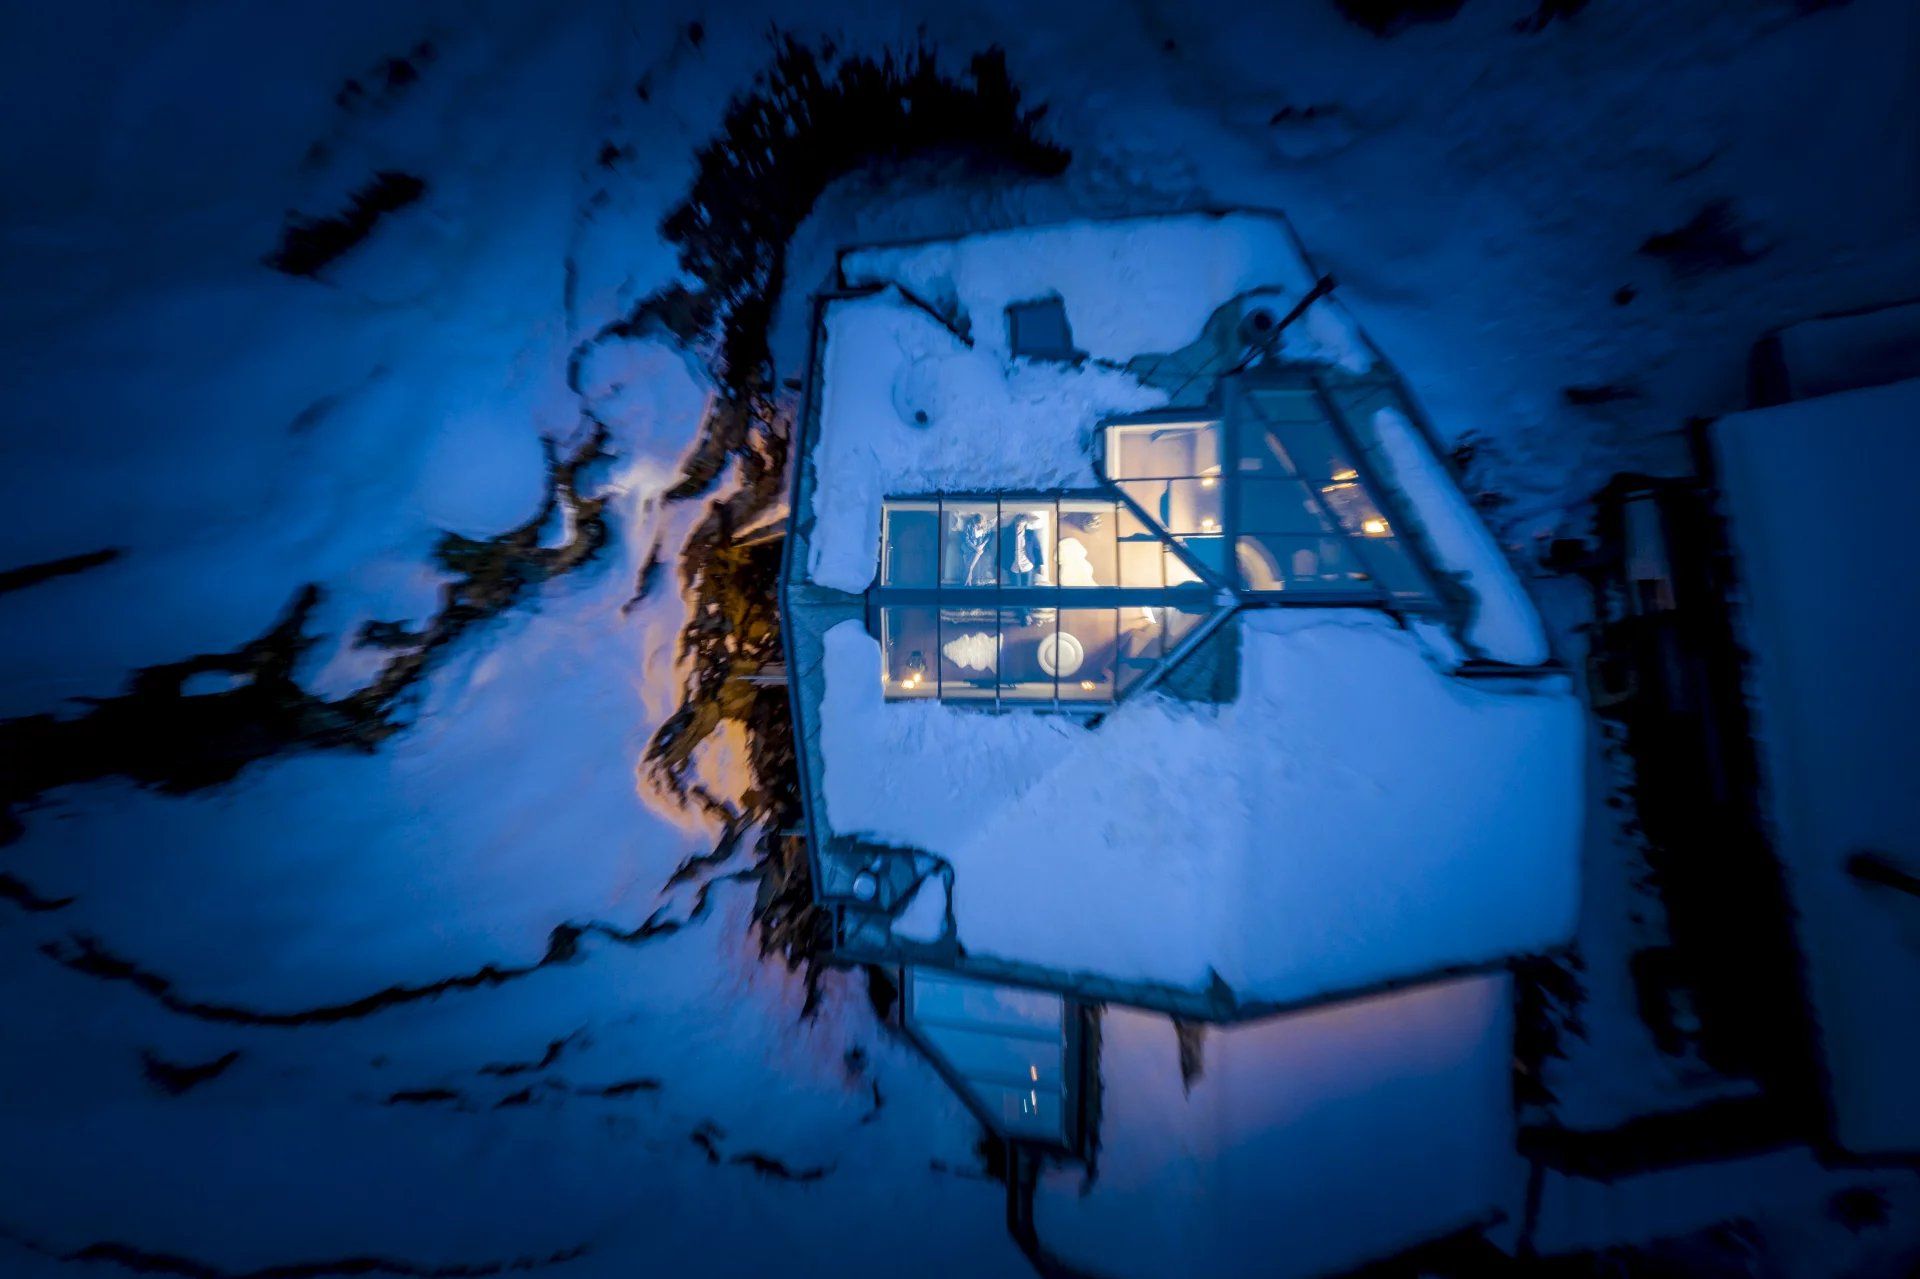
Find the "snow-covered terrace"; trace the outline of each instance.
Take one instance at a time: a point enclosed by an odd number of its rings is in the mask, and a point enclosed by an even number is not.
[[[953,962],[984,975],[1088,989],[1188,1011],[1241,1015],[1498,963],[1563,941],[1573,925],[1582,786],[1581,713],[1565,676],[1552,670],[1538,619],[1510,564],[1463,496],[1394,376],[1331,297],[1314,300],[1281,335],[1270,360],[1341,404],[1352,443],[1429,566],[1437,607],[1240,608],[1240,591],[1205,591],[1233,677],[1216,705],[1153,692],[1127,698],[1095,722],[1023,709],[991,713],[934,699],[903,700],[896,664],[884,663],[867,592],[880,583],[886,499],[945,493],[1078,493],[1099,490],[1098,427],[1113,418],[1176,407],[1208,412],[1218,376],[1169,376],[1198,367],[1194,353],[1254,304],[1285,316],[1317,279],[1281,218],[1236,212],[1072,225],[844,254],[843,293],[819,304],[810,417],[802,432],[787,586],[789,645],[820,892],[845,900],[836,853],[882,846],[917,850],[919,859],[888,858],[878,905],[899,908],[880,943],[920,962]],[[1008,306],[1057,296],[1079,359],[1024,359],[1009,347]],[[911,893],[913,873],[946,867]]]

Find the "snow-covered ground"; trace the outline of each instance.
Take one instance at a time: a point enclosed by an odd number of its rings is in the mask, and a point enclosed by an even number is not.
[[[929,38],[957,65],[990,40],[1076,160],[1060,181],[909,189],[868,174],[830,195],[794,253],[795,288],[825,283],[823,245],[1199,202],[1282,207],[1448,437],[1479,436],[1477,477],[1509,498],[1497,526],[1509,543],[1581,527],[1568,505],[1613,469],[1676,459],[1679,422],[1736,404],[1750,339],[1803,314],[1920,292],[1915,10],[1903,0],[1825,6],[1602,0],[1533,36],[1512,30],[1528,0],[1477,0],[1454,19],[1378,41],[1324,5],[1082,8],[1009,3],[688,6],[346,3],[309,11],[216,0],[188,5],[12,5],[0,57],[0,385],[0,569],[119,546],[111,563],[0,596],[0,715],[71,709],[65,698],[112,695],[134,666],[234,648],[264,631],[303,582],[326,588],[303,678],[335,694],[367,674],[344,640],[365,620],[423,621],[441,584],[428,553],[442,528],[485,537],[530,517],[541,498],[541,436],[576,437],[586,407],[613,427],[609,552],[461,640],[425,683],[415,725],[372,757],[296,756],[252,767],[235,785],[172,798],[104,780],[48,795],[0,866],[64,908],[0,914],[0,1270],[20,1276],[126,1274],[124,1253],[53,1259],[100,1242],[186,1256],[226,1271],[378,1254],[414,1266],[487,1264],[587,1249],[555,1273],[1018,1273],[1025,1264],[1002,1232],[1002,1189],[980,1176],[971,1120],[926,1065],[877,1028],[857,984],[833,977],[808,1022],[799,978],[759,958],[747,931],[751,884],[718,882],[691,926],[630,945],[591,931],[573,960],[540,965],[555,925],[694,918],[695,885],[662,885],[715,835],[638,780],[638,749],[678,698],[672,582],[623,614],[655,533],[673,556],[697,511],[648,506],[693,438],[706,389],[696,363],[648,339],[605,342],[567,383],[575,348],[676,272],[657,230],[730,95],[768,60],[768,23],[865,51]],[[1636,1242],[1743,1213],[1788,1221],[1796,1271],[1898,1273],[1887,1227],[1850,1249],[1822,1205],[1843,1186],[1888,1186],[1894,1231],[1913,1231],[1911,1175],[1794,1170],[1792,1193],[1688,1184],[1611,1197],[1568,1239]],[[427,189],[314,282],[266,268],[288,213],[330,215],[380,169],[417,174]],[[1729,230],[1718,260],[1636,252],[1724,199]],[[280,1016],[487,970],[528,973],[290,1026]],[[179,1066],[236,1052],[225,1072],[174,1096],[144,1077],[142,1052]],[[69,968],[85,935],[152,976]],[[780,373],[798,373],[797,326],[781,323]],[[1621,389],[1599,404],[1570,404],[1565,386]]]

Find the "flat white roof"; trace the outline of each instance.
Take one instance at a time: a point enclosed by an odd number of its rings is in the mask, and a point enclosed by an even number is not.
[[[1912,652],[1920,624],[1920,596],[1902,559],[1913,550],[1912,496],[1920,469],[1920,379],[1724,417],[1713,429],[1726,517],[1743,590],[1740,613],[1751,658],[1749,686],[1774,838],[1795,907],[1828,1072],[1839,1142],[1860,1153],[1920,1150],[1920,1109],[1913,1090],[1920,1073],[1920,900],[1897,889],[1863,883],[1845,871],[1851,855],[1872,851],[1920,877],[1920,744],[1920,666]]]

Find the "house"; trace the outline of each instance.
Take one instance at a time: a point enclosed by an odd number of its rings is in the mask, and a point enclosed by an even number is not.
[[[1040,1197],[1042,1233],[1107,1244],[1153,1215],[1127,1191],[1189,1183],[1183,1267],[1237,1234],[1222,1214],[1311,1216],[1325,1228],[1294,1262],[1322,1269],[1497,1215],[1512,1186],[1509,961],[1568,940],[1576,909],[1584,756],[1582,711],[1519,577],[1461,489],[1404,385],[1345,313],[1277,214],[1229,211],[1032,228],[842,252],[838,288],[817,298],[807,402],[796,436],[782,603],[814,892],[833,920],[835,958],[898,972],[907,1030],[987,1125],[1021,1148],[1102,1152],[1101,1191]],[[1170,1261],[1142,1234],[1141,1272]],[[1383,1215],[1378,1194],[1423,1206]],[[1114,1170],[1124,1148],[1141,1181]]]

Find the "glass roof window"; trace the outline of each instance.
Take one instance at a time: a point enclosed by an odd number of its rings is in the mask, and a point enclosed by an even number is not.
[[[1244,386],[1234,382],[1226,396],[1228,411],[1217,418],[1163,412],[1109,422],[1103,429],[1103,473],[1128,500],[1137,517],[1185,552],[1186,567],[1206,573],[1218,584],[1257,597],[1282,597],[1288,602],[1423,604],[1434,600],[1425,573],[1357,461],[1358,453],[1316,385]]]
[[[1068,1040],[1072,1022],[1068,1003],[1058,994],[985,983],[913,966],[906,971],[905,1023],[983,1119],[1004,1137],[1068,1145],[1076,1102],[1072,1076],[1076,1054]]]
[[[881,643],[883,690],[890,701],[928,698],[993,706],[1098,711],[1146,679],[1215,608],[1208,585],[1170,550],[1162,537],[1110,493],[1052,495],[945,496],[888,500],[883,504],[881,577],[869,595],[873,629]]]
[[[1225,573],[1228,541],[1222,465],[1222,422],[1214,419],[1174,417],[1159,414],[1107,424],[1103,432],[1105,474],[1139,512],[1186,551],[1191,562],[1220,577]],[[1189,565],[1187,577],[1198,578]]]
[[[1398,603],[1432,600],[1432,593],[1415,557],[1386,514],[1371,482],[1363,475],[1353,447],[1316,388],[1251,389],[1239,395],[1234,427],[1243,543],[1249,538],[1265,553],[1241,565],[1247,590],[1309,590],[1334,594],[1369,594]]]
[[[1010,305],[1006,308],[1010,350],[1013,355],[1037,359],[1072,360],[1080,354],[1075,348],[1063,300],[1056,295]]]

